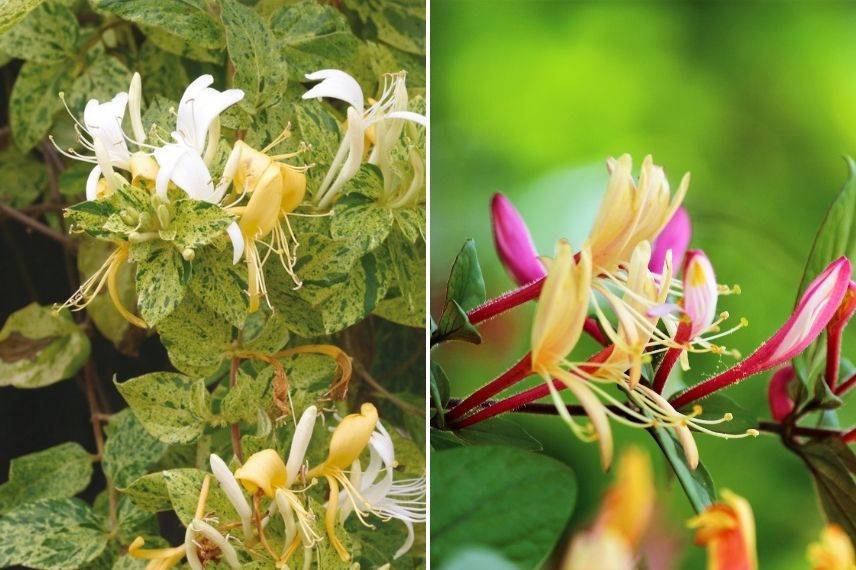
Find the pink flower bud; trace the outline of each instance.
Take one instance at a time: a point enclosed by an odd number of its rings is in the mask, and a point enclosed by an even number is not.
[[[546,270],[540,261],[529,231],[525,222],[513,205],[504,195],[498,193],[493,196],[491,206],[493,234],[497,252],[504,266],[518,285],[523,285],[539,279],[546,275]]]
[[[712,265],[702,250],[690,250],[687,254],[683,271],[683,308],[692,323],[691,338],[694,338],[708,329],[712,324],[716,316],[716,312],[718,293],[716,279]]]
[[[842,256],[833,262],[809,285],[791,316],[779,330],[753,353],[733,367],[714,377],[694,386],[677,397],[672,402],[675,408],[679,408],[752,375],[766,371],[795,357],[808,347],[823,331],[835,314],[849,288],[852,270],[850,261]]]
[[[768,399],[770,411],[772,416],[775,421],[781,422],[793,411],[794,403],[789,393],[789,385],[795,378],[795,372],[792,366],[785,366],[774,373],[771,378],[768,390]]]
[[[685,208],[681,206],[675,212],[671,218],[663,228],[653,242],[651,258],[649,264],[649,269],[656,274],[662,273],[667,251],[672,250],[673,267],[681,267],[692,233],[691,223],[689,215]]]

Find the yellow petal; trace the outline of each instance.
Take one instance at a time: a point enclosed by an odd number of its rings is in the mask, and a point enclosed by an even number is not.
[[[639,448],[631,447],[622,453],[617,469],[616,479],[604,498],[595,528],[601,531],[608,531],[624,538],[626,542],[634,548],[638,545],[648,525],[653,509],[656,492],[654,486],[652,469],[649,456]]]
[[[360,455],[368,443],[378,419],[378,414],[375,406],[370,403],[363,403],[360,412],[346,416],[336,428],[333,433],[330,443],[329,454],[325,464],[329,467],[344,469],[348,468]]]
[[[248,492],[253,493],[260,489],[269,497],[274,497],[277,488],[286,488],[287,474],[285,463],[274,449],[266,449],[253,454],[235,473],[235,478],[239,480]]]
[[[820,541],[810,545],[808,549],[808,559],[812,570],[856,570],[856,555],[852,544],[847,534],[838,525],[830,524],[823,529]]]

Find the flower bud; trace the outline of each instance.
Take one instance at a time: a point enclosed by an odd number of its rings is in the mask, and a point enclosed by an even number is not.
[[[493,196],[491,204],[492,222],[495,246],[498,254],[506,269],[519,286],[536,280],[546,275],[546,271],[539,258],[526,223],[510,201],[503,195],[498,193]]]
[[[793,411],[794,403],[789,392],[789,385],[795,378],[795,372],[792,366],[785,366],[777,371],[772,375],[768,389],[768,398],[769,408],[774,421],[781,422]]]
[[[681,206],[675,212],[670,220],[657,236],[653,243],[652,255],[649,264],[649,268],[653,273],[660,274],[663,270],[667,250],[672,252],[672,260],[675,267],[681,267],[692,233],[691,223],[689,215],[685,208]]]
[[[712,324],[716,317],[716,310],[718,294],[716,279],[712,265],[702,250],[691,250],[687,253],[683,271],[683,309],[692,324],[691,338],[694,338],[707,330]]]

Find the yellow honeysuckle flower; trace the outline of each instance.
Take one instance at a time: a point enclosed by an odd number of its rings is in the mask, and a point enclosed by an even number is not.
[[[637,182],[632,177],[632,157],[627,153],[616,159],[610,158],[607,163],[610,175],[605,195],[588,240],[592,253],[593,265],[598,272],[604,271],[611,272],[628,259],[638,243],[653,240],[668,222],[680,205],[687,191],[690,179],[689,172],[684,175],[674,196],[672,196],[663,168],[654,164],[651,155],[645,156]]]
[[[596,520],[592,528],[574,537],[562,564],[562,570],[588,570],[592,568],[608,568],[612,570],[631,570],[635,567],[635,552],[649,524],[656,494],[649,456],[639,448],[632,447],[622,452],[617,471],[616,480],[606,493]]]
[[[276,451],[271,448],[252,454],[243,465],[235,471],[235,478],[252,494],[261,489],[267,497],[273,498],[277,488],[285,488],[287,479],[286,465]]]
[[[708,556],[708,570],[758,570],[755,540],[755,527],[754,518],[750,504],[743,498],[728,490],[721,490],[722,501],[709,506],[706,510],[688,521],[688,526],[696,530],[695,541],[698,546],[707,546]]]
[[[856,570],[856,555],[852,544],[848,536],[839,525],[829,524],[823,528],[820,540],[808,546],[807,556],[812,570]]]
[[[354,505],[369,505],[350,481],[343,471],[353,464],[367,446],[378,421],[378,412],[372,403],[363,403],[359,412],[346,416],[334,430],[330,443],[327,459],[321,464],[310,470],[306,477],[310,478],[320,476],[326,477],[330,490],[325,517],[325,526],[330,541],[342,560],[350,560],[350,555],[335,533],[335,528],[339,506],[339,484],[352,499]],[[362,519],[359,510],[354,511]]]
[[[145,542],[144,537],[138,536],[134,540],[128,547],[128,554],[133,558],[149,560],[145,570],[167,570],[173,567],[185,557],[185,545],[168,548],[143,549]]]

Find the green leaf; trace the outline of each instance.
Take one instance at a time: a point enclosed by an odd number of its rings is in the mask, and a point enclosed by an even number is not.
[[[441,317],[437,328],[431,336],[431,344],[434,345],[453,340],[458,340],[475,344],[480,344],[482,339],[476,328],[470,323],[466,313],[455,300],[449,300]]]
[[[521,426],[512,420],[506,418],[499,417],[489,419],[467,428],[455,431],[455,435],[463,442],[470,445],[503,445],[517,447],[529,451],[541,451],[543,448],[539,441],[534,438]]]
[[[89,484],[92,474],[92,456],[77,443],[69,442],[13,459],[10,463],[8,481],[0,486],[0,514],[24,504],[43,499],[59,499],[71,497],[84,490]]]
[[[0,187],[0,201],[15,208],[20,208],[33,203],[43,192],[47,185],[47,177],[44,165],[28,154],[22,153],[16,146],[10,145],[0,152],[0,179],[3,183]]]
[[[184,525],[188,525],[194,517],[200,491],[206,472],[197,469],[183,468],[163,471],[162,474],[172,506],[176,514]],[[210,513],[221,520],[227,520],[235,518],[235,512],[219,485],[211,484],[206,505],[206,513]]]
[[[190,291],[202,304],[231,325],[242,327],[247,316],[247,299],[244,292],[246,288],[245,279],[241,272],[242,267],[233,265],[230,255],[224,251],[217,251],[209,248],[197,255],[193,262],[193,274],[189,284]]]
[[[347,280],[343,283],[334,287],[326,301],[321,306],[325,334],[332,334],[339,331],[360,321],[373,310],[377,303],[385,294],[390,280],[388,259],[379,258],[374,254],[369,253],[361,258],[354,266]]]
[[[0,534],[3,538],[3,544],[0,548],[0,567],[20,565],[38,569],[58,569],[77,568],[99,556],[107,546],[108,535],[101,527],[101,522],[89,506],[77,499],[45,499],[23,505],[0,518]]]
[[[373,27],[378,39],[398,49],[415,54],[425,54],[426,40],[426,17],[425,10],[426,4],[420,0],[345,0],[344,4],[349,9],[355,11],[360,19],[365,23],[370,23]]]
[[[59,190],[62,195],[71,198],[82,198],[84,194],[87,179],[92,169],[91,165],[80,162],[75,162],[70,164],[59,176]]]
[[[26,17],[29,13],[40,5],[45,0],[8,0],[0,5],[0,34],[4,33]]]
[[[160,531],[157,519],[150,513],[138,507],[128,497],[121,497],[118,502],[117,517],[118,537],[121,544],[129,544],[138,536],[158,536]]]
[[[385,241],[392,227],[393,217],[391,210],[377,203],[372,199],[360,194],[352,193],[340,199],[336,204],[331,225],[331,233],[334,238],[348,241],[352,247],[364,254],[375,249]]]
[[[320,4],[313,0],[304,0],[291,5],[282,7],[271,14],[270,27],[281,46],[289,66],[290,77],[301,82],[305,74],[322,69],[347,69],[349,61],[353,59],[358,47],[358,40],[352,33],[344,15],[332,6]]]
[[[181,374],[166,372],[156,372],[134,378],[122,383],[115,382],[117,388],[147,432],[162,442],[170,444],[191,442],[200,436],[210,415],[210,396],[202,379],[193,380]]]
[[[833,261],[841,256],[846,256],[850,259],[856,259],[856,163],[851,157],[846,157],[848,172],[848,179],[828,209],[826,216],[817,233],[805,267],[797,299],[801,296],[810,282],[815,278]],[[807,348],[802,354],[795,359],[797,366],[810,374],[809,379],[813,378],[820,367],[825,353],[825,334]]]
[[[485,285],[481,269],[478,260],[474,240],[468,239],[455,259],[447,286],[446,301],[455,300],[461,308],[468,311],[485,302]]]
[[[14,85],[9,102],[9,120],[13,137],[18,148],[26,152],[36,146],[48,133],[53,123],[54,114],[63,106],[58,94],[66,90],[71,83],[73,67],[66,63],[52,64],[45,64],[34,62],[27,62],[21,68]]]
[[[301,245],[298,251],[298,258],[294,268],[303,283],[302,287],[293,293],[312,305],[317,306],[333,295],[335,285],[347,282],[355,262],[360,256],[359,252],[354,250],[347,241],[332,239],[320,234],[306,234],[300,238]],[[267,265],[265,269],[269,272],[268,289],[287,288],[290,292],[294,287],[289,278],[277,263]]]
[[[57,63],[75,55],[78,38],[78,23],[73,12],[61,2],[51,1],[43,4],[28,14],[25,19],[12,29],[0,37],[0,49],[12,56],[20,59],[42,63]]]
[[[146,473],[147,469],[161,458],[167,449],[166,445],[149,434],[130,409],[125,409],[113,416],[107,427],[107,436],[102,464],[105,473],[114,486],[121,488],[125,487]]]
[[[188,199],[181,199],[173,203],[172,219],[171,226],[176,229],[175,243],[182,251],[186,248],[197,249],[212,242],[223,235],[226,228],[235,219],[218,205],[203,201]],[[231,261],[231,251],[222,254]]]
[[[196,46],[208,50],[222,50],[224,43],[223,31],[212,14],[208,10],[204,0],[137,0],[130,2],[123,0],[98,0],[95,4],[98,9],[111,12],[122,18],[136,23],[145,28],[151,28],[188,46]],[[172,44],[168,47],[158,40],[157,42],[161,47],[179,55],[186,55],[175,50],[178,46]],[[147,36],[152,40],[152,34],[145,30]]]
[[[748,429],[758,429],[758,420],[756,415],[739,404],[729,397],[715,392],[696,404],[692,404],[679,410],[687,415],[692,412],[695,405],[700,405],[702,409],[701,414],[697,415],[697,419],[708,420],[720,420],[727,414],[731,414],[732,420],[715,424],[712,428],[721,433],[734,434],[745,434]]]
[[[270,31],[261,16],[249,7],[243,5],[236,0],[219,0],[221,20],[225,29],[227,49],[235,70],[235,85],[245,91],[246,96],[244,102],[252,113],[264,103],[277,100],[285,89],[287,78],[287,67],[284,60],[279,57],[278,51],[272,48],[276,43]]]
[[[187,374],[202,376],[214,373],[220,365],[232,340],[232,326],[201,302],[197,296],[191,294],[186,296],[184,300],[173,313],[158,324],[158,332],[172,364],[179,370]]]
[[[67,98],[68,106],[76,116],[82,116],[86,102],[91,99],[102,101],[110,100],[119,92],[128,90],[132,73],[120,60],[102,51],[98,51],[91,54],[87,59],[87,64],[83,72],[74,81]]]
[[[135,277],[136,288],[138,299],[138,308],[143,319],[151,326],[155,326],[176,309],[181,302],[185,295],[186,285],[190,276],[190,264],[184,260],[179,252],[174,247],[166,246],[154,249],[148,258],[138,262]]]
[[[156,93],[163,97],[179,100],[190,80],[180,58],[176,55],[157,46],[154,41],[148,40],[141,46],[137,68],[144,81],[143,90],[147,93]]]
[[[128,497],[140,508],[148,512],[154,513],[169,510],[171,506],[169,495],[164,477],[163,472],[157,472],[139,477],[124,488],[120,488],[120,491]]]
[[[90,342],[85,333],[76,325],[67,311],[57,313],[50,309],[33,303],[11,314],[0,332],[0,387],[9,385],[21,388],[36,388],[49,385],[71,377],[80,369],[90,355]]]
[[[492,570],[517,570],[518,566],[514,565],[505,558],[497,553],[485,548],[466,548],[458,552],[448,561],[442,566],[441,570],[461,570],[484,569],[490,568]]]
[[[537,568],[545,561],[561,536],[573,510],[576,497],[576,481],[572,472],[564,465],[550,458],[513,448],[493,446],[478,446],[434,452],[431,457],[431,563],[440,566],[449,561],[456,551],[466,547],[488,547],[522,568]]]
[[[839,438],[828,438],[812,441],[799,447],[796,451],[806,463],[813,477],[818,495],[828,522],[838,524],[848,535],[851,541],[856,541],[856,487],[853,477],[856,472],[856,454]]]
[[[681,446],[669,430],[662,427],[655,427],[648,430],[660,447],[666,459],[672,468],[691,504],[696,513],[700,513],[707,507],[716,501],[716,489],[709,473],[703,464],[699,463],[695,470],[691,469]]]
[[[446,409],[446,405],[450,397],[450,384],[447,375],[440,365],[432,361],[430,365],[430,392],[434,407],[439,415],[441,427],[444,423],[443,418]]]

